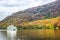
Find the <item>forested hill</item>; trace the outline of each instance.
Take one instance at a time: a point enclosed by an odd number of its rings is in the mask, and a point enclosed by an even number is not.
[[[16,24],[17,25],[22,23],[23,22],[27,22],[39,20],[44,19],[42,20],[47,19],[54,18],[60,16],[60,1],[58,0],[57,1],[49,3],[50,4],[46,4],[41,6],[30,8],[26,10],[17,12],[12,14],[11,16],[7,16],[5,19],[0,22],[0,26],[1,24],[4,25],[6,24],[7,26],[7,22],[9,26],[10,22],[12,24]]]

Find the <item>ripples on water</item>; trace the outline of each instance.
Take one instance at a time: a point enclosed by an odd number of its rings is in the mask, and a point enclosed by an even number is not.
[[[0,31],[0,40],[60,40],[60,30],[55,30],[45,29],[47,30],[43,29],[39,30],[41,29],[37,30],[18,30],[17,33],[12,34],[14,33],[8,33],[5,31]]]

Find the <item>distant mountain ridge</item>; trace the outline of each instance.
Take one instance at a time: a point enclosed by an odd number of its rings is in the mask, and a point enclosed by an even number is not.
[[[26,10],[17,12],[13,14],[12,15],[7,17],[3,20],[2,19],[1,24],[2,22],[7,23],[17,24],[21,24],[23,22],[33,21],[43,19],[47,19],[56,17],[60,16],[60,1],[58,0],[57,1],[44,5],[36,7],[31,8]]]

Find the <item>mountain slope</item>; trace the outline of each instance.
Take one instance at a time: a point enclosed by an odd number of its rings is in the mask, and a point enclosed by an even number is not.
[[[50,29],[59,28],[60,30],[60,15],[59,17],[48,19],[40,20],[28,22],[24,22],[21,24],[19,24],[23,27],[20,28],[40,28],[38,29],[42,28],[46,28]]]
[[[59,0],[48,4],[36,7],[31,8],[26,10],[17,12],[13,14],[12,15],[7,17],[3,20],[0,22],[1,27],[5,27],[6,25],[9,26],[7,25],[13,24],[19,26],[19,24],[21,24],[23,22],[36,21],[36,20],[45,19],[54,18],[60,16],[60,1]],[[2,25],[1,26],[1,24],[2,24]]]

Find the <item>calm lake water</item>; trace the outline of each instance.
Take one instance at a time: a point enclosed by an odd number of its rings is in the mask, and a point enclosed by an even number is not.
[[[26,30],[18,30],[15,34],[11,33],[13,34],[9,33],[11,34],[7,33],[7,31],[0,31],[0,40],[60,40],[60,30],[56,30],[44,29],[32,30],[24,29]]]

